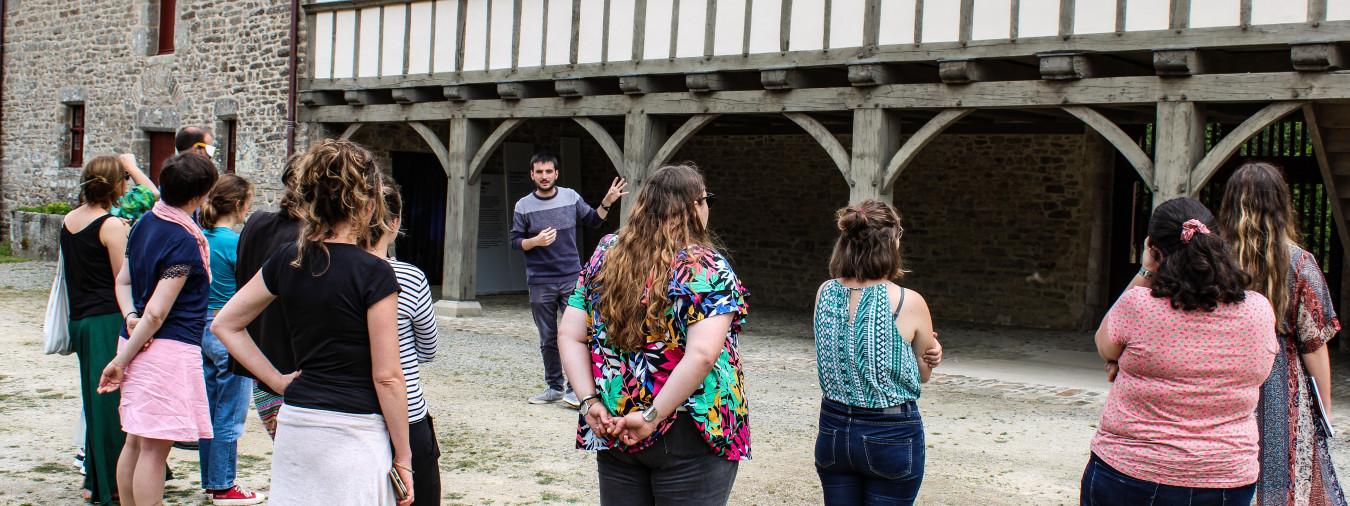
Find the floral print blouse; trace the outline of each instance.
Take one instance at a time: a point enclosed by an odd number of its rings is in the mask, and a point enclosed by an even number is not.
[[[593,283],[593,278],[603,265],[606,252],[618,240],[615,234],[602,239],[596,251],[581,271],[576,288],[567,305],[586,312],[588,345],[591,353],[593,374],[600,398],[610,413],[619,416],[641,411],[650,405],[684,355],[688,328],[701,320],[725,314],[735,314],[724,348],[702,385],[683,403],[682,409],[660,423],[649,437],[632,447],[593,433],[583,416],[578,418],[577,448],[591,451],[614,449],[634,453],[649,447],[670,428],[677,417],[689,416],[715,454],[725,460],[750,460],[750,434],[737,339],[749,308],[745,300],[748,293],[735,274],[726,258],[712,249],[694,246],[681,251],[671,263],[672,275],[667,288],[672,305],[666,313],[669,324],[649,321],[646,326],[650,330],[643,350],[632,352],[611,347],[597,307],[601,289]]]

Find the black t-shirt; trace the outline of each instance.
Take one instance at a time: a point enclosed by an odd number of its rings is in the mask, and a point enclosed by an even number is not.
[[[239,238],[235,271],[237,287],[242,288],[255,276],[263,264],[278,250],[287,245],[293,245],[299,236],[302,224],[283,212],[256,212],[248,219]],[[287,337],[286,323],[279,310],[270,306],[246,327],[251,337],[263,353],[278,370],[284,374],[296,371],[295,362]],[[254,377],[249,371],[231,358],[231,371],[238,375]],[[266,385],[259,383],[260,388],[273,393]],[[267,336],[278,336],[271,339]]]
[[[373,380],[367,312],[372,305],[399,291],[396,275],[388,262],[350,244],[327,243],[327,256],[317,247],[306,247],[306,255],[298,269],[290,266],[297,253],[294,244],[281,248],[262,266],[260,273],[269,291],[277,296],[272,308],[279,308],[286,320],[290,346],[301,374],[286,390],[284,403],[306,408],[361,414],[381,413]]]

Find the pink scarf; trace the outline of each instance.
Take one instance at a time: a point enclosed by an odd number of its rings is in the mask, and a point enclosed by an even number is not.
[[[161,200],[154,204],[152,211],[156,216],[166,221],[177,224],[183,228],[196,240],[204,269],[209,282],[211,278],[209,245],[200,228],[191,217],[180,209],[166,204]]]

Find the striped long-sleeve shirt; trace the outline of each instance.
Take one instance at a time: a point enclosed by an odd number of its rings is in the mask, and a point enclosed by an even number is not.
[[[401,289],[398,296],[398,329],[401,364],[406,382],[410,424],[420,421],[426,416],[428,409],[420,384],[420,363],[434,359],[438,344],[438,333],[428,280],[423,272],[413,265],[389,258]]]

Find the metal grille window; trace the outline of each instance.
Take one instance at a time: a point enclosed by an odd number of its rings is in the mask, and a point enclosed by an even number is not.
[[[83,164],[83,146],[85,135],[85,108],[83,104],[69,105],[70,117],[69,129],[70,135],[70,149],[67,166],[72,167],[81,167]]]

